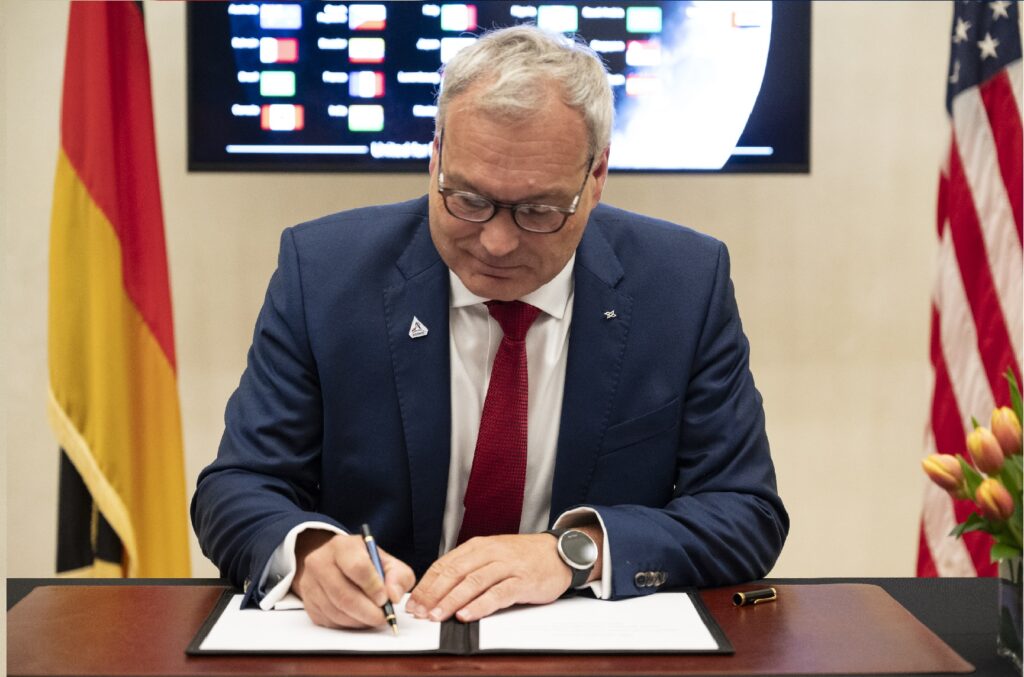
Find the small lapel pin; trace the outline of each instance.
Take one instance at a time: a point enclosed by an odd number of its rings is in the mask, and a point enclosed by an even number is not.
[[[605,319],[613,319],[617,317],[615,310],[613,309],[614,310],[605,311],[604,314]]]
[[[414,315],[409,331],[409,338],[415,339],[427,336],[428,332],[428,328]]]

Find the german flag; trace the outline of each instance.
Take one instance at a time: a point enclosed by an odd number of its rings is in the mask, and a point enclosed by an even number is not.
[[[148,56],[140,2],[71,2],[62,103],[61,127],[51,224],[48,350],[49,364],[48,417],[66,457],[62,464],[58,570],[72,576],[186,577],[190,575],[181,431],[171,304],[155,146]]]

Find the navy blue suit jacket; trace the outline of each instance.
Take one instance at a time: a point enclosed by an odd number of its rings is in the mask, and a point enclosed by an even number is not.
[[[291,528],[305,520],[324,520],[354,533],[364,521],[371,524],[379,543],[421,575],[438,555],[447,485],[450,441],[449,277],[429,235],[426,197],[409,202],[347,211],[285,230],[278,263],[257,322],[245,372],[226,409],[226,428],[216,460],[200,474],[192,506],[193,523],[204,551],[235,584],[258,580],[271,554]],[[551,502],[551,518],[572,507],[587,504],[600,512],[611,544],[614,597],[651,593],[639,572],[664,572],[667,586],[714,586],[761,578],[774,564],[788,532],[788,517],[779,498],[765,430],[762,403],[748,368],[748,344],[740,325],[724,244],[682,227],[602,205],[594,209],[577,251],[574,274],[574,307]],[[411,340],[408,332],[414,315],[430,330],[427,336]]]

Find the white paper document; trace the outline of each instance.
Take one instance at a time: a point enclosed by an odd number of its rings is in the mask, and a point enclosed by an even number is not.
[[[263,652],[316,652],[325,651],[400,652],[437,651],[440,646],[440,624],[427,620],[421,620],[403,612],[407,594],[396,608],[400,633],[395,637],[389,626],[362,630],[336,630],[315,625],[302,608],[267,611],[256,608],[239,609],[243,595],[235,595],[200,645],[200,651]]]
[[[580,597],[565,598],[549,605],[516,607],[499,612],[479,622],[479,650],[619,651],[715,651],[720,647],[687,593],[665,592],[627,600],[609,601]]]
[[[234,653],[430,653],[472,654],[479,652],[732,652],[727,639],[711,630],[718,625],[702,616],[691,594],[666,592],[614,602],[585,597],[569,597],[544,606],[525,605],[505,610],[478,621],[475,634],[469,626],[450,621],[446,624],[417,619],[403,610],[408,594],[396,607],[400,633],[395,637],[388,626],[362,630],[330,629],[316,626],[301,607],[283,610],[239,609],[243,595],[233,595],[204,636],[198,636],[189,652]]]

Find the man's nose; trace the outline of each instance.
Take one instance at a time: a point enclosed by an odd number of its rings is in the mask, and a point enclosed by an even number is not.
[[[504,257],[517,249],[521,235],[520,229],[514,222],[511,211],[505,208],[499,208],[492,219],[482,225],[480,240],[481,244],[490,255],[496,257]]]

